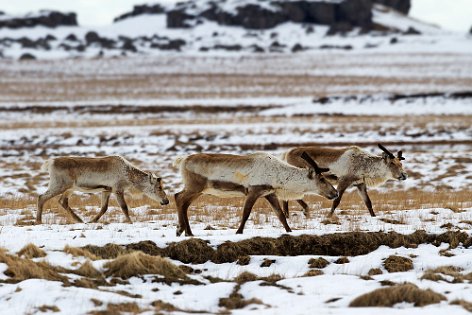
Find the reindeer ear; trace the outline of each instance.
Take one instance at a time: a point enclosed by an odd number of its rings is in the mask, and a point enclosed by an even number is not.
[[[304,159],[307,164],[312,167],[316,174],[320,174],[325,171],[330,170],[325,168],[320,168],[314,160],[304,151],[301,155],[301,158]]]
[[[315,178],[314,177],[314,170],[311,168],[309,168],[308,178],[311,179]]]
[[[404,160],[406,159],[402,156],[402,151],[400,150],[399,152],[398,150],[397,157],[399,160]]]

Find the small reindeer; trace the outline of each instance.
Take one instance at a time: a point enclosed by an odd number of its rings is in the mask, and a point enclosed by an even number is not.
[[[133,187],[143,192],[151,198],[158,201],[163,205],[167,205],[169,201],[163,188],[161,178],[154,174],[141,170],[119,155],[93,158],[83,157],[62,157],[52,158],[46,161],[41,167],[41,171],[48,171],[50,175],[48,190],[38,197],[36,224],[42,224],[42,214],[44,203],[55,196],[62,194],[59,203],[72,217],[76,222],[84,222],[74,212],[69,206],[68,200],[73,191],[80,191],[88,193],[92,193],[101,192],[101,210],[91,222],[97,222],[103,214],[107,211],[110,194],[115,193],[118,202],[125,216],[128,223],[132,223],[128,211],[128,207],[124,198],[124,190]]]
[[[331,170],[326,176],[333,184],[337,184],[337,188],[339,195],[333,202],[331,209],[330,215],[332,215],[339,204],[345,190],[351,186],[355,186],[368,209],[371,216],[375,216],[370,199],[367,192],[367,187],[375,187],[384,183],[389,180],[398,180],[402,181],[407,179],[407,175],[403,168],[401,161],[403,160],[402,151],[398,151],[397,157],[382,145],[378,143],[378,147],[384,152],[381,156],[373,155],[355,146],[341,149],[337,149],[321,147],[301,147],[292,149],[284,154],[283,159],[292,165],[302,167],[304,164],[303,154],[307,154],[317,161],[321,167],[327,167]],[[302,207],[306,216],[308,216],[308,206],[302,199],[296,200]],[[288,216],[288,200],[284,200],[283,205],[285,215]]]
[[[246,155],[212,154],[205,154],[201,153],[175,159],[174,167],[179,167],[185,187],[182,191],[175,194],[179,223],[177,230],[177,237],[185,231],[186,236],[193,236],[189,223],[187,211],[192,202],[202,195],[206,194],[224,198],[233,197],[247,197],[244,204],[243,217],[236,233],[242,234],[246,222],[257,199],[264,197],[270,204],[287,232],[291,232],[279,203],[279,196],[287,200],[300,199],[307,193],[315,193],[330,199],[338,197],[336,189],[320,174],[328,169],[321,169],[310,157],[306,156],[309,169],[292,166],[272,155],[265,153],[258,153]]]

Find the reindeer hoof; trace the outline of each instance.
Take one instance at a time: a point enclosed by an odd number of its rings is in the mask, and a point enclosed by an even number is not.
[[[176,235],[177,237],[181,236],[184,231],[183,229],[179,229],[179,227],[176,231]]]

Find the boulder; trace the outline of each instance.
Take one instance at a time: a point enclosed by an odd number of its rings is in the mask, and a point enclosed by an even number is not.
[[[182,39],[176,39],[174,40],[170,40],[166,43],[153,43],[149,46],[152,48],[155,48],[163,50],[173,50],[180,51],[182,46],[186,45],[186,41]]]
[[[32,15],[28,15],[21,17],[10,17],[7,15],[3,14],[2,18],[0,21],[0,28],[10,28],[15,29],[27,27],[43,26],[53,28],[60,26],[78,26],[77,21],[75,13],[63,13],[56,11],[41,11],[37,14]]]
[[[108,38],[102,37],[97,33],[93,31],[89,31],[91,32],[86,33],[85,38],[87,45],[96,44],[104,48],[114,48],[115,44],[114,40]]]
[[[195,19],[195,16],[188,14],[183,10],[172,10],[168,12],[167,11],[166,19],[167,27],[170,28],[190,28],[192,25],[191,21]]]
[[[33,54],[27,53],[22,54],[19,58],[19,60],[35,60],[36,58]]]

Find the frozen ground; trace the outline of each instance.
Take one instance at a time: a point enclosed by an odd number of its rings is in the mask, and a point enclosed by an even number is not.
[[[162,248],[186,238],[175,238],[176,213],[173,202],[165,208],[132,192],[127,196],[135,223],[130,225],[119,223],[124,218],[115,203],[100,224],[70,224],[54,199],[46,205],[44,225],[30,226],[35,216],[35,196],[46,189],[47,175],[39,173],[40,164],[50,156],[121,154],[143,168],[161,172],[170,195],[182,185],[171,164],[175,156],[203,151],[241,153],[265,150],[277,154],[291,147],[304,144],[334,146],[359,145],[371,152],[378,152],[376,145],[379,141],[393,150],[402,149],[406,158],[403,165],[411,177],[403,183],[389,183],[370,193],[378,218],[370,218],[359,198],[352,193],[346,195],[335,219],[325,220],[330,201],[315,197],[308,200],[314,213],[307,220],[293,204],[289,222],[295,236],[353,232],[396,232],[407,235],[422,230],[433,235],[460,231],[471,237],[472,190],[472,102],[468,92],[472,82],[472,58],[460,51],[444,54],[424,51],[413,54],[357,52],[329,54],[325,52],[293,55],[204,57],[195,56],[13,62],[0,62],[0,149],[0,245],[12,255],[31,242],[47,252],[46,257],[33,259],[69,269],[77,269],[87,258],[64,253],[64,246],[104,245],[110,243],[125,245],[150,240]],[[63,314],[80,314],[112,308],[128,302],[129,312],[178,312],[231,313],[304,314],[315,312],[323,314],[368,313],[407,314],[466,313],[465,308],[449,304],[458,298],[471,302],[472,285],[468,276],[472,271],[469,243],[425,243],[396,247],[383,246],[362,255],[324,255],[306,254],[294,256],[250,255],[249,265],[226,262],[185,263],[173,258],[174,264],[191,266],[196,271],[187,276],[204,284],[164,283],[153,275],[132,277],[126,282],[110,285],[114,277],[107,277],[106,284],[86,287],[37,278],[13,281],[5,263],[0,263],[0,300],[4,310],[14,313],[38,313],[55,305]],[[257,203],[242,237],[234,234],[241,215],[242,199],[224,201],[208,198],[196,203],[190,210],[192,227],[197,238],[208,240],[214,249],[228,241],[239,241],[260,236],[275,238],[282,235],[283,229],[266,204]],[[411,303],[400,303],[391,308],[350,308],[348,303],[362,294],[392,283],[409,282],[444,295],[446,301],[415,309]],[[78,194],[70,203],[87,222],[98,209],[98,198]],[[382,261],[392,254],[412,259],[413,270],[388,273]],[[443,274],[438,281],[421,279],[430,268],[453,265],[464,280],[458,281],[458,275]],[[243,300],[259,299],[262,304],[253,303],[231,311],[220,299],[229,297],[234,292],[241,294]],[[308,260],[321,256],[329,262],[322,275],[303,277],[309,269]],[[259,279],[237,284],[233,278],[247,270],[261,277],[280,275],[280,279]],[[106,272],[105,263],[112,259],[97,259],[91,264],[101,272]],[[85,277],[62,271],[71,282]],[[275,260],[269,267],[259,267],[265,258]],[[371,268],[380,268],[381,274],[366,276]],[[334,263],[341,256],[347,256],[349,263]],[[174,309],[162,307],[158,300],[172,304]],[[465,92],[462,97],[453,97],[453,92]]]

